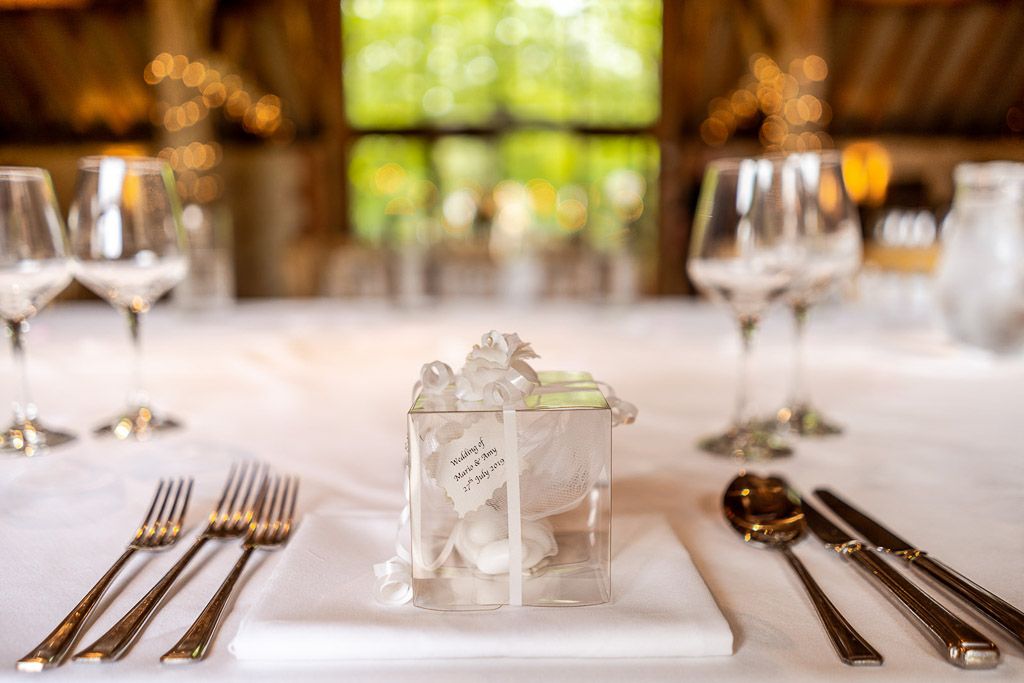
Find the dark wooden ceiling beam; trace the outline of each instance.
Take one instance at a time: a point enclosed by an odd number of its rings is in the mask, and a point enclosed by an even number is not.
[[[918,104],[913,95],[929,67],[928,61],[931,57],[934,46],[943,34],[945,27],[943,12],[917,9],[911,13],[908,26],[912,27],[912,33],[905,47],[904,53],[898,57],[899,68],[894,75],[888,100],[882,103],[886,124],[893,126],[895,130],[908,130],[913,128],[912,124]],[[879,117],[879,113],[875,112],[874,117]]]
[[[972,90],[967,96],[975,102],[998,99],[1004,102],[1008,100],[1012,101],[1013,94],[1020,95],[1021,83],[1008,80],[1008,72],[1012,70],[1014,64],[1022,55],[1020,36],[1024,33],[1024,4],[1012,3],[1004,8],[1002,15],[1006,25],[1002,35],[1006,38],[1001,44],[993,38],[994,48],[989,66],[978,73],[974,79]],[[1006,111],[993,103],[984,108],[988,113],[983,117],[977,116],[977,111],[973,112],[975,120],[974,125],[980,128],[990,127],[994,130],[1002,130]],[[1000,97],[995,94],[1009,91],[1007,96]]]
[[[999,86],[994,88],[990,92],[991,103],[990,116],[987,127],[996,130],[1003,130],[1005,125],[1005,116],[1010,106],[1024,102],[1024,49],[1021,49],[1018,41],[1018,48],[1012,59],[1007,61],[1004,68],[997,70],[1001,77]]]
[[[922,50],[916,63],[906,71],[907,77],[892,108],[901,112],[900,119],[905,127],[902,132],[920,132],[922,128],[921,108],[934,88],[935,73],[942,68],[949,57],[948,48],[951,42],[955,41],[958,33],[958,22],[948,16],[947,10],[940,8],[926,10],[929,15],[934,13],[938,16],[930,18],[937,23],[933,31],[927,34],[930,38],[928,44],[920,35]]]
[[[973,128],[986,118],[986,114],[991,112],[992,102],[991,94],[982,90],[981,85],[985,79],[984,75],[1000,68],[1001,47],[1008,43],[1019,43],[1021,27],[1019,21],[1022,15],[1019,6],[991,6],[987,24],[981,32],[980,37],[971,55],[963,64],[957,77],[958,91],[951,104],[951,110],[947,119],[949,128],[955,130]]]
[[[891,108],[891,104],[897,96],[901,77],[907,66],[906,53],[913,48],[918,32],[917,12],[901,11],[893,12],[892,20],[894,35],[887,45],[881,46],[875,77],[866,83],[866,91],[863,97],[863,120],[869,130],[879,130],[888,125],[897,127],[901,125]]]
[[[944,60],[934,65],[930,73],[930,87],[922,101],[918,120],[922,130],[949,131],[949,117],[961,95],[962,77],[976,50],[991,39],[985,32],[990,28],[993,13],[997,11],[991,3],[977,3],[972,5],[950,10],[947,21],[956,25],[956,36],[945,44]]]
[[[872,11],[855,23],[856,28],[850,41],[845,49],[848,58],[844,59],[840,78],[836,79],[830,91],[831,105],[835,113],[835,121],[839,130],[843,129],[843,123],[848,122],[858,126],[863,116],[860,112],[859,98],[864,90],[863,82],[870,77],[864,66],[864,59],[875,60],[880,46],[877,35],[884,32],[887,25],[886,12]]]
[[[873,100],[877,95],[877,89],[891,71],[891,64],[898,59],[899,41],[905,25],[905,14],[897,9],[886,8],[873,12],[870,18],[870,27],[863,30],[865,38],[858,49],[856,65],[848,76],[852,81],[833,105],[844,116],[872,129],[878,116]]]

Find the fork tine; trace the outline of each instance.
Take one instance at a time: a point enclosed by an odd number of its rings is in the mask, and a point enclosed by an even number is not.
[[[211,521],[214,521],[219,518],[220,512],[223,508],[224,504],[227,499],[236,470],[238,466],[236,462],[232,462],[230,466],[228,476],[226,481],[220,498],[211,514]]]
[[[274,480],[273,490],[269,504],[265,506],[263,517],[263,520],[266,524],[270,524],[273,520],[274,509],[277,503],[278,497],[281,491],[282,477],[276,476]]]
[[[289,532],[292,525],[297,502],[297,494],[299,487],[299,481],[298,477],[293,477],[293,484],[291,502],[286,523]]]
[[[278,518],[279,523],[276,534],[273,540],[278,543],[284,540],[287,536],[290,530],[291,520],[294,513],[297,492],[298,480],[295,476],[291,476],[287,481],[287,485],[283,496]]]
[[[156,492],[155,492],[150,506],[143,520],[140,524],[136,532],[135,539],[136,541],[145,534],[149,526],[153,514],[161,497],[165,483],[163,479],[159,479],[158,486]]]
[[[269,496],[269,501],[265,498],[263,504],[257,529],[258,542],[265,542],[269,532],[273,518],[273,510],[276,504],[279,494],[281,486],[281,477],[274,475],[268,494]]]
[[[242,465],[238,469],[230,499],[227,505],[221,508],[219,518],[224,521],[228,521],[232,519],[235,506],[239,494],[245,482],[250,469],[250,461],[243,461]]]
[[[174,485],[174,481],[168,478],[158,510],[158,511],[147,526],[144,542],[148,545],[158,542],[167,503],[170,498]]]
[[[184,485],[184,478],[177,478],[174,497],[170,507],[167,512],[167,517],[161,518],[160,523],[159,536],[161,541],[165,538],[170,529],[169,526],[175,517],[175,512],[179,501],[181,497],[182,490]]]
[[[165,495],[161,504],[157,515],[153,522],[154,526],[159,526],[164,519],[164,515],[168,501],[174,486],[175,481],[169,479]]]
[[[272,488],[275,486],[275,478],[272,476],[268,467],[261,482],[258,494],[254,502],[250,519],[249,529],[250,531],[249,536],[252,537],[258,533],[266,518],[266,512]]]
[[[272,541],[277,535],[282,525],[282,514],[287,498],[290,481],[290,477],[282,477],[280,481],[280,496],[275,505],[271,510],[270,525],[268,531],[268,541]]]
[[[251,519],[253,512],[250,502],[255,502],[254,491],[258,498],[259,491],[259,487],[256,485],[258,481],[262,484],[262,477],[265,476],[264,471],[265,465],[262,463],[257,463],[251,470],[245,493],[237,508],[234,509],[233,517],[236,521],[240,521],[246,523]]]
[[[184,498],[181,505],[176,514],[172,514],[171,519],[172,524],[171,533],[172,538],[176,537],[183,527],[183,522],[190,500],[194,482],[193,478],[189,477],[187,481],[187,487]]]

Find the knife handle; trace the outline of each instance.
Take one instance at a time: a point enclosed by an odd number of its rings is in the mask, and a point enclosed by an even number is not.
[[[992,621],[1005,630],[1019,642],[1024,645],[1024,613],[992,593],[951,568],[921,552],[917,557],[909,558],[910,566],[963,598],[968,604],[989,617]]]
[[[862,569],[872,575],[894,595],[921,623],[942,647],[942,652],[951,664],[967,669],[982,669],[993,668],[999,663],[1000,654],[996,645],[975,629],[951,613],[891,567],[873,551],[857,548],[848,550],[845,554]]]

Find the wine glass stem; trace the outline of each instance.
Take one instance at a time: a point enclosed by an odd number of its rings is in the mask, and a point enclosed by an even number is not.
[[[133,351],[133,371],[132,390],[129,396],[129,404],[133,407],[148,407],[148,398],[144,389],[143,374],[143,355],[140,329],[142,312],[128,306],[126,312]]]
[[[734,425],[740,427],[746,424],[747,416],[749,381],[749,364],[754,334],[758,324],[758,319],[754,316],[741,316],[738,320],[741,340],[741,350],[739,356],[737,387],[734,415]]]
[[[33,417],[31,414],[33,410],[29,389],[24,344],[24,336],[28,329],[28,323],[24,320],[15,321],[11,320],[4,320],[6,331],[11,341],[12,351],[18,374],[18,392],[13,403],[14,421],[15,425],[21,425]]]
[[[805,389],[805,369],[804,365],[805,349],[805,330],[810,304],[800,302],[792,305],[791,309],[793,313],[794,329],[794,337],[791,384],[789,404],[791,408],[796,408],[806,402]]]

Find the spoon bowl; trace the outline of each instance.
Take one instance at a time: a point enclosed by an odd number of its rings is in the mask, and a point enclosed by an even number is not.
[[[761,477],[744,473],[733,479],[728,486],[723,497],[723,509],[726,519],[742,536],[744,541],[758,546],[775,548],[797,542],[804,536],[806,525],[800,504],[788,498],[785,482],[775,477]]]

